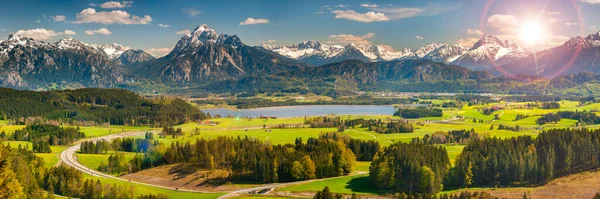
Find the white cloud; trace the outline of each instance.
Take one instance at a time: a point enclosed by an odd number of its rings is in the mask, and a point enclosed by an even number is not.
[[[600,4],[600,0],[577,0],[580,2],[590,4]]]
[[[167,24],[166,24],[159,24],[157,25],[163,28],[167,28],[171,26]]]
[[[389,19],[384,13],[376,12],[372,12],[372,11],[365,13],[357,13],[356,11],[352,10],[335,10],[331,12],[335,14],[335,18],[352,20],[366,23],[384,21],[388,21]]]
[[[458,44],[463,47],[467,48],[471,48],[479,39],[480,38],[468,38],[464,39],[462,38],[458,40],[457,39],[456,44]]]
[[[62,15],[58,15],[54,16],[51,16],[51,17],[54,21],[61,22],[59,21],[64,21],[66,20],[66,16]]]
[[[372,10],[387,14],[393,19],[401,19],[413,17],[418,16],[423,14],[425,10],[421,8],[377,8]]]
[[[262,41],[262,43],[276,43],[277,41],[278,40],[270,39],[272,40]]]
[[[492,28],[500,32],[501,33],[508,33],[512,34],[516,32],[516,30],[519,26],[519,23],[517,19],[512,15],[507,15],[497,14],[489,17],[487,21],[487,25]]]
[[[16,34],[35,39],[36,40],[49,40],[56,36],[65,35],[74,35],[77,33],[71,30],[66,30],[63,32],[55,32],[54,30],[50,30],[41,28],[35,28],[37,29],[24,30],[20,30],[15,33]]]
[[[568,26],[581,26],[582,24],[575,22],[566,22],[565,25]]]
[[[191,33],[191,31],[189,30],[183,30],[175,32],[175,34],[179,35],[183,35]]]
[[[341,8],[350,7],[348,4],[340,4],[338,5],[333,6],[336,7]]]
[[[89,3],[88,6],[92,7],[96,7],[98,5],[94,3]]]
[[[148,15],[141,17],[129,14],[125,11],[118,10],[107,12],[106,11],[96,12],[96,10],[92,8],[86,8],[76,15],[77,20],[73,22],[77,24],[86,23],[114,24],[148,24],[152,21],[152,17]]]
[[[471,35],[480,36],[484,34],[481,30],[477,29],[467,29],[465,32],[469,35]]]
[[[76,35],[76,32],[71,30],[65,30],[63,33],[66,35]]]
[[[105,28],[101,28],[97,30],[87,30],[84,32],[88,35],[92,35],[97,34],[109,35],[113,33],[112,32]]]
[[[261,24],[265,24],[269,23],[269,20],[267,19],[259,19],[251,18],[247,18],[246,20],[239,23],[239,25],[250,25]]]
[[[323,6],[319,9],[324,10],[333,10],[333,8],[331,6],[327,5]]]
[[[424,38],[424,37],[417,35],[414,37],[419,40],[423,40]]]
[[[551,12],[547,12],[547,14],[552,15],[559,15],[562,13],[557,11],[553,11]]]
[[[172,48],[149,48],[151,49],[146,49],[145,51],[153,56],[157,58],[162,57],[166,55],[171,52]]]
[[[376,4],[362,4],[359,6],[369,8],[376,8],[380,6]]]
[[[114,1],[111,1],[100,4],[100,6],[101,8],[110,9],[122,8],[131,7],[133,1],[124,1],[120,2]]]
[[[193,17],[198,15],[202,12],[199,11],[195,8],[186,8],[188,9],[183,9],[182,11],[189,16]]]
[[[41,23],[42,21],[41,20],[37,20],[36,23]]]
[[[596,26],[592,26],[594,25],[588,27],[591,29],[596,29],[598,27]]]
[[[361,36],[361,35],[356,36],[356,35],[349,34],[345,34],[331,35],[329,37],[330,39],[334,39],[336,41],[332,41],[328,43],[346,44],[350,43],[359,44],[370,44],[370,41],[366,40],[372,38],[376,35],[373,33],[368,33],[366,34]]]

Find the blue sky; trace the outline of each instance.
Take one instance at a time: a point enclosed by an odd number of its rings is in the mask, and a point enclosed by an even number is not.
[[[486,32],[526,45],[519,36],[523,25],[532,22],[543,27],[542,43],[556,45],[571,37],[593,33],[600,31],[600,0],[403,0],[399,1],[383,0],[320,1],[314,0],[294,1],[290,0],[196,1],[170,0],[108,1],[64,0],[42,1],[22,0],[4,2],[0,8],[0,40],[7,38],[10,33],[19,31],[41,40],[54,41],[68,35],[87,43],[117,43],[146,50],[157,55],[172,48],[185,30],[192,30],[200,24],[207,24],[220,33],[237,34],[247,45],[274,44],[292,44],[307,40],[316,40],[331,44],[346,44],[350,42],[389,45],[396,49],[419,47],[432,42],[470,45]]]

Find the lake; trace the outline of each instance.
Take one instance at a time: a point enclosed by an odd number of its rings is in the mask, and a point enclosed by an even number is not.
[[[230,115],[240,117],[257,117],[261,115],[265,116],[284,117],[318,116],[330,114],[345,115],[392,115],[394,112],[394,107],[391,105],[313,105],[311,106],[297,106],[275,107],[248,109],[238,109],[236,110],[219,108],[207,109],[203,109],[202,112],[207,112],[214,116],[218,114],[224,117]]]

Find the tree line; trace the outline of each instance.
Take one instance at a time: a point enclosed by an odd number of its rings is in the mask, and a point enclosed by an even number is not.
[[[80,139],[85,138],[85,134],[80,131],[79,127],[74,128],[72,127],[60,127],[55,125],[45,124],[35,124],[33,125],[28,125],[23,129],[14,131],[12,135],[8,137],[8,140],[21,141],[27,141],[32,142],[33,147],[33,151],[39,153],[50,153],[51,151],[50,146],[65,145],[71,144],[71,143]],[[1,139],[7,139],[5,133],[1,134],[1,136],[5,136]]]
[[[441,117],[443,114],[443,110],[439,108],[427,107],[418,107],[414,108],[400,108],[396,109],[393,115],[395,116],[399,116],[405,118],[413,118],[434,117]]]
[[[152,132],[147,132],[144,138],[117,138],[109,141],[103,140],[91,141],[87,141],[81,142],[80,147],[80,153],[87,154],[105,154],[109,151],[137,152],[142,153],[147,152],[150,148],[155,147],[161,144],[158,140],[154,140]]]
[[[381,148],[380,144],[376,140],[372,140],[352,139],[349,135],[337,132],[331,132],[327,133],[321,133],[318,138],[325,139],[332,139],[336,141],[340,140],[344,142],[348,148],[350,148],[355,155],[357,161],[372,161],[373,157]],[[297,145],[302,143],[302,138],[296,138],[295,142]]]
[[[523,136],[506,139],[490,138],[479,140],[475,140],[467,145],[459,156],[448,180],[447,187],[498,186],[527,186],[544,184],[555,178],[579,172],[597,169],[600,164],[600,141],[600,130],[582,129],[553,129],[541,132],[536,139],[529,136]]]
[[[101,169],[115,173],[132,172],[167,164],[187,163],[192,164],[199,169],[223,169],[231,171],[231,179],[240,179],[263,183],[272,182],[283,182],[339,176],[347,174],[352,171],[356,158],[353,152],[343,141],[323,138],[309,138],[304,144],[301,140],[295,144],[277,145],[271,145],[257,139],[245,137],[241,138],[236,138],[220,136],[215,139],[198,139],[194,142],[174,142],[167,148],[153,147],[142,155],[137,155],[127,163],[123,154],[118,153],[109,158],[109,163]]]
[[[476,133],[474,129],[469,130],[453,130],[445,132],[443,131],[437,131],[430,135],[426,134],[423,138],[412,138],[412,142],[416,143],[433,144],[467,144],[473,140],[480,139],[482,138]]]

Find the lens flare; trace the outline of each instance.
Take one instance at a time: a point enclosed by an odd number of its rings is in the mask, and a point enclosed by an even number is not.
[[[535,44],[539,42],[543,39],[544,33],[543,28],[540,24],[536,22],[531,21],[529,22],[523,23],[519,31],[519,35],[521,40],[529,44]]]

